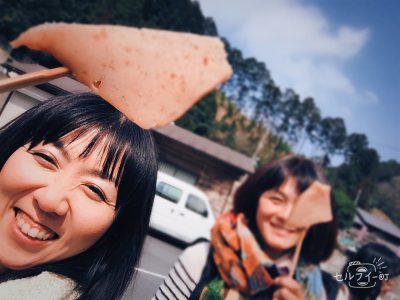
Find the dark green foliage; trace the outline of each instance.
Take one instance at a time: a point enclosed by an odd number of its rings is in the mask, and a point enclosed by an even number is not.
[[[240,50],[232,47],[228,41],[224,40],[226,49],[228,53],[228,60],[232,67],[234,72],[230,80],[225,83],[222,88],[227,97],[234,102],[236,106],[242,110],[248,110],[254,117],[256,107],[263,98],[265,92],[269,92],[266,86],[271,80],[269,72],[263,62],[259,62],[254,58],[244,58]]]
[[[345,149],[345,162],[338,167],[329,169],[329,177],[335,188],[339,189],[351,197],[352,201],[357,201],[357,206],[367,209],[375,207],[381,210],[393,220],[396,224],[400,225],[400,164],[393,160],[385,162],[380,162],[378,153],[373,149],[368,147],[368,140],[366,136],[362,134],[352,134],[348,136]]]
[[[343,151],[346,146],[346,142],[347,134],[345,124],[343,118],[332,118],[328,117],[322,119],[318,125],[317,131],[318,135],[319,143],[321,144],[321,148],[328,154],[331,155],[335,154],[339,154]]]
[[[211,138],[213,137],[213,132],[216,130],[215,125],[215,118],[217,110],[216,98],[216,93],[212,92],[204,98],[191,109],[182,117],[176,121],[176,124],[204,137]]]
[[[344,188],[347,194],[355,200],[359,193],[358,206],[365,208],[369,208],[369,200],[375,191],[377,182],[377,176],[380,162],[378,153],[373,149],[368,147],[368,141],[365,135],[361,134],[352,134],[347,138],[347,142],[345,150],[345,163],[336,168],[334,178],[336,184]]]
[[[2,38],[6,41],[12,40],[20,33],[30,27],[41,23],[54,21],[61,22],[73,22],[91,24],[116,24],[133,26],[138,27],[150,27],[203,34],[207,33],[213,35],[217,35],[215,24],[211,18],[204,18],[197,1],[178,0],[99,0],[95,1],[83,0],[0,0],[0,9],[1,13],[0,22],[0,30]]]
[[[376,191],[374,195],[374,199],[376,200],[376,206],[380,209],[387,215],[400,227],[400,175],[398,175],[393,177],[389,180],[382,181],[378,183]]]
[[[379,165],[378,176],[378,182],[377,187],[373,196],[376,202],[376,206],[389,216],[399,227],[400,225],[400,164],[393,160],[389,160],[391,161],[383,162]]]
[[[390,161],[383,162],[379,165],[378,174],[378,180],[382,182],[383,181],[388,181],[397,176],[400,176],[400,165],[397,161],[393,160],[388,160]]]
[[[335,190],[334,192],[335,204],[335,209],[337,216],[339,225],[342,229],[350,227],[353,223],[354,218],[356,210],[356,208],[353,201],[352,200],[344,191],[340,190]]]
[[[32,26],[47,22],[74,22],[88,24],[115,24],[139,27],[157,28],[211,35],[217,35],[215,24],[211,18],[204,18],[200,9],[198,2],[185,0],[100,0],[96,1],[80,0],[0,0],[0,43],[7,48],[8,42],[16,38],[18,34]],[[13,57],[21,60],[29,58],[48,67],[60,66],[55,60],[47,55],[22,48],[12,52]]]

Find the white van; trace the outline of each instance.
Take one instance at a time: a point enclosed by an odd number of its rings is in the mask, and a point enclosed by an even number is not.
[[[164,173],[158,171],[158,175],[155,199],[150,221],[151,228],[169,235],[186,243],[190,243],[199,238],[203,238],[210,239],[210,230],[213,225],[215,220],[207,197],[204,193],[194,186],[180,180]]]

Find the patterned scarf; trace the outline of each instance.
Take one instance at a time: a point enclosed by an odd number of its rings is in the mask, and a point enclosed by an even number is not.
[[[247,225],[247,221],[242,213],[236,216],[232,211],[221,216],[216,222],[212,230],[211,237],[212,255],[220,276],[211,281],[203,290],[200,297],[201,300],[244,299],[266,299],[266,294],[272,294],[276,287],[272,285],[274,278],[282,275],[286,275],[290,272],[287,267],[278,267],[259,246],[254,236]],[[304,287],[308,299],[322,299],[322,294],[324,294],[320,269],[316,266],[312,265],[300,265],[296,271],[295,277]]]

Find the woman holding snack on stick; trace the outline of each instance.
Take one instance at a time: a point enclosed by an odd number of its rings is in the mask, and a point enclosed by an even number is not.
[[[13,47],[26,46],[35,50],[47,51],[66,66],[50,73],[41,71],[0,80],[0,92],[45,82],[69,73],[99,96],[88,93],[56,97],[33,108],[0,129],[0,261],[0,299],[20,300],[97,299],[113,300],[121,298],[125,289],[134,277],[148,227],[155,190],[157,165],[153,142],[148,129],[165,125],[174,121],[204,96],[230,77],[232,71],[226,59],[223,43],[218,38],[159,30],[110,25],[96,25],[48,23],[30,28],[11,43]]]
[[[312,161],[298,156],[291,155],[269,163],[248,178],[235,194],[232,211],[220,217],[212,229],[211,242],[199,242],[186,249],[156,293],[154,299],[199,299],[203,300],[218,299],[238,300],[243,299],[346,299],[336,281],[319,268],[319,263],[331,256],[336,240],[337,227],[335,219],[331,213],[332,201],[329,188],[321,172]],[[318,211],[314,214],[315,206]]]

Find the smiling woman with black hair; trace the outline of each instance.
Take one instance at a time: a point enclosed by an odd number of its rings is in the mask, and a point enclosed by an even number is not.
[[[316,181],[326,184],[326,180],[322,172],[311,160],[295,155],[288,156],[272,161],[251,174],[235,193],[232,211],[222,215],[218,218],[211,232],[211,240],[196,243],[184,251],[154,296],[154,300],[178,300],[182,299],[199,300],[227,299],[232,300],[295,300],[338,300],[347,299],[346,290],[335,281],[331,275],[321,270],[319,264],[330,257],[334,249],[337,232],[337,227],[335,215],[331,221],[311,226],[306,235],[300,254],[299,264],[293,269],[292,259],[296,246],[300,240],[301,230],[290,226],[287,222],[301,195]],[[331,207],[333,203],[332,195],[328,195]],[[290,270],[295,274],[290,277]]]
[[[53,98],[29,110],[8,124],[0,130],[0,298],[31,299],[36,295],[39,299],[119,299],[134,276],[148,227],[155,189],[157,166],[154,144],[150,132],[142,129],[130,121],[121,113],[99,97],[88,93]]]

